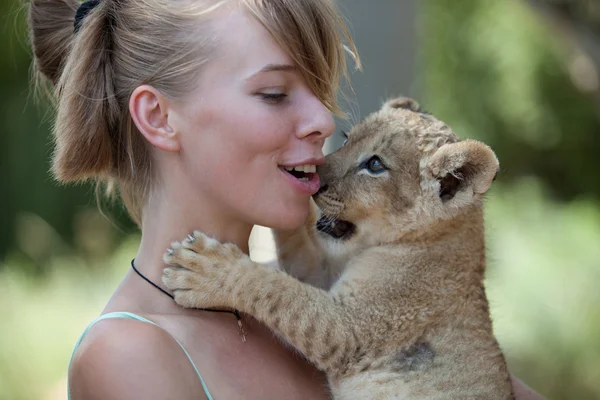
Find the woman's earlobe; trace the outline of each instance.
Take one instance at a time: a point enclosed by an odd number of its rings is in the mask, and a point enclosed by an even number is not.
[[[151,86],[147,85],[142,85],[135,89],[131,95],[129,105],[130,113],[134,123],[139,131],[150,144],[162,150],[174,152],[180,150],[180,140],[178,132],[169,124],[169,112],[170,102],[157,90]]]

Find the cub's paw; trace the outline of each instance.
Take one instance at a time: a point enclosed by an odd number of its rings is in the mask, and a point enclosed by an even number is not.
[[[182,306],[190,308],[221,307],[235,307],[232,291],[244,270],[243,266],[251,262],[248,256],[241,251],[238,247],[230,243],[222,244],[216,240],[196,230],[193,235],[189,235],[184,241],[171,243],[171,248],[164,255],[162,260],[171,267],[165,269],[162,280],[167,287],[174,292],[175,301]]]

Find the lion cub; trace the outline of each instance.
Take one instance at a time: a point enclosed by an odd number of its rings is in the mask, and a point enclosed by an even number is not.
[[[276,233],[282,267],[298,278],[314,284],[303,283],[287,273],[254,263],[233,244],[222,244],[198,232],[189,240],[173,244],[173,251],[165,255],[165,262],[179,267],[165,269],[164,282],[174,292],[177,303],[186,307],[231,307],[252,315],[270,327],[327,374],[334,399],[514,399],[505,360],[494,336],[483,284],[485,265],[483,198],[498,171],[498,159],[488,146],[473,140],[460,141],[448,126],[420,110],[412,99],[400,98],[386,103],[381,110],[369,116],[349,133],[347,143],[318,169],[323,185],[314,198],[322,214],[297,231]]]

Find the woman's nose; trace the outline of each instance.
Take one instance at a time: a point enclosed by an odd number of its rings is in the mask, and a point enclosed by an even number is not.
[[[302,117],[299,125],[297,134],[300,139],[307,138],[316,141],[324,141],[327,137],[331,136],[335,129],[335,124],[331,113],[319,99],[311,93],[311,95],[301,108]]]

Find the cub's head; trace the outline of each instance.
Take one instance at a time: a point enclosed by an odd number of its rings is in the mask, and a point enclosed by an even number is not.
[[[397,241],[408,235],[419,236],[435,233],[444,226],[443,222],[469,216],[480,208],[482,198],[489,188],[499,168],[498,160],[492,150],[483,143],[472,140],[461,141],[446,124],[419,109],[419,105],[413,99],[399,98],[386,102],[381,110],[370,115],[347,134],[347,141],[341,149],[327,157],[326,163],[317,169],[323,185],[314,198],[322,213],[316,227],[327,238],[348,243],[358,242],[367,246]]]

